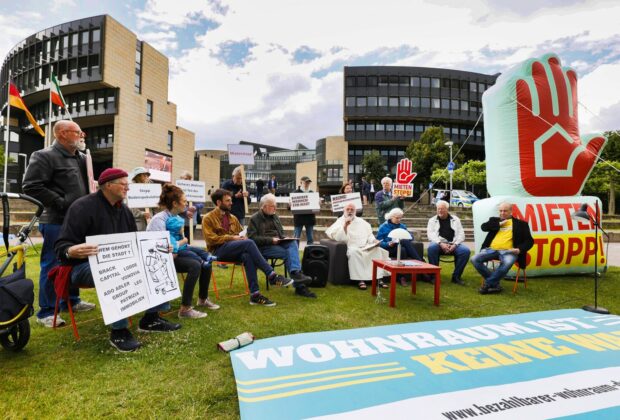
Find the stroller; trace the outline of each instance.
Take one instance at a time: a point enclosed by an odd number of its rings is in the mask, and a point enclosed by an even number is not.
[[[43,205],[35,199],[26,195],[11,193],[0,193],[3,211],[3,238],[7,252],[5,261],[0,267],[0,345],[8,350],[16,352],[24,348],[30,337],[30,326],[28,318],[33,314],[34,286],[32,280],[26,279],[25,268],[25,247],[24,243],[28,238],[33,227],[37,222],[43,211]],[[27,225],[23,226],[17,234],[18,244],[13,246],[9,246],[9,229],[10,219],[9,198],[16,199],[22,199],[34,204],[38,207],[35,215]],[[12,263],[14,272],[5,276],[5,272]]]

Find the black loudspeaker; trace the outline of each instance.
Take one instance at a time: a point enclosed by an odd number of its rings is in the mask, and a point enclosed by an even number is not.
[[[329,250],[327,246],[321,245],[307,245],[304,250],[302,264],[302,270],[304,274],[313,278],[313,280],[309,287],[325,287],[327,282],[329,270]]]

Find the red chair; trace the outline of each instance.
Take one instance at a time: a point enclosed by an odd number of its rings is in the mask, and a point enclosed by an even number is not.
[[[53,327],[55,330],[56,326],[56,321],[59,310],[60,300],[63,299],[67,304],[68,309],[75,339],[79,342],[80,338],[77,328],[72,307],[70,303],[69,294],[70,277],[73,266],[67,265],[63,265],[52,268],[48,275],[48,280],[53,282],[56,295],[56,299],[54,312]]]

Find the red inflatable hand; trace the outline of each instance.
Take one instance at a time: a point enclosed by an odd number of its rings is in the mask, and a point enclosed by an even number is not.
[[[549,56],[540,61],[533,61],[531,65],[532,78],[528,80],[518,80],[516,88],[518,101],[517,106],[519,155],[521,182],[526,191],[533,196],[568,196],[578,194],[587,178],[606,142],[606,138],[592,135],[580,138],[578,124],[577,76],[572,69],[562,69],[559,59],[555,56]]]
[[[403,159],[397,163],[397,173],[396,182],[402,184],[407,184],[411,182],[417,175],[417,173],[412,172],[412,162],[408,159]]]

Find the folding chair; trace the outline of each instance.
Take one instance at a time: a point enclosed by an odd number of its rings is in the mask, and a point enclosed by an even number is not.
[[[222,261],[213,261],[212,264],[213,267],[221,265],[233,266],[232,267],[230,279],[229,289],[233,288],[233,283],[235,270],[237,266],[240,266],[241,268],[245,286],[245,293],[231,296],[229,297],[239,297],[249,295],[249,289],[245,269],[243,263],[239,263]],[[211,278],[216,299],[219,299],[219,293],[216,280],[215,271],[216,270],[212,270],[211,274]]]

